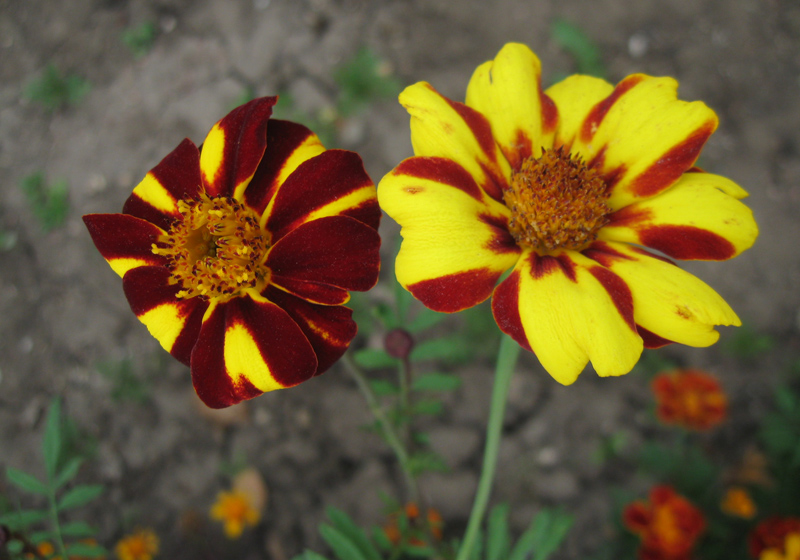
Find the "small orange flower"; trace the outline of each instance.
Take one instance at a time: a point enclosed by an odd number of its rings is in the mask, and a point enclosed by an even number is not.
[[[115,551],[116,555],[119,560],[151,560],[159,552],[159,539],[153,530],[148,528],[143,528],[137,530],[133,533],[124,537],[118,541],[115,547]]]
[[[720,506],[722,511],[729,515],[746,519],[752,519],[756,513],[756,506],[749,493],[744,487],[734,486],[727,490],[723,498]]]
[[[419,507],[413,502],[406,505],[403,513],[397,512],[390,515],[388,523],[384,527],[384,533],[394,546],[398,546],[403,540],[403,536],[398,519],[400,515],[405,515],[410,529],[407,539],[407,544],[414,546],[427,546],[428,536],[437,541],[442,539],[443,520],[440,513],[435,508],[428,508],[425,520],[421,520]]]
[[[642,538],[639,553],[640,560],[688,560],[695,543],[707,526],[703,514],[685,498],[677,494],[670,486],[656,486],[650,492],[649,503],[635,502],[627,506],[623,514],[623,520],[627,528]]]
[[[788,537],[793,534],[800,534],[800,518],[792,517],[771,517],[758,524],[749,537],[749,549],[750,553],[753,558],[761,559],[764,552],[771,551],[777,554],[787,553],[786,558],[795,558],[789,555],[790,550],[788,548],[789,541]],[[784,558],[782,555],[777,557],[771,553],[770,558]]]
[[[765,549],[760,555],[759,560],[800,560],[800,532],[792,532],[786,536],[785,545],[781,549],[773,548]]]
[[[727,412],[727,398],[715,377],[698,370],[686,369],[658,375],[653,381],[652,388],[657,400],[657,415],[664,424],[676,425],[693,430],[707,430],[722,422]]]
[[[249,496],[245,492],[235,489],[231,491],[223,491],[219,493],[217,501],[212,507],[210,514],[212,519],[219,521],[223,523],[225,533],[228,538],[233,539],[240,537],[246,525],[255,526],[260,519],[260,512],[254,508]]]
[[[43,558],[51,560],[61,560],[61,556],[55,554],[56,550],[53,544],[47,541],[43,541],[36,546],[37,555],[30,552],[24,554],[24,558],[28,559]],[[79,542],[84,544],[97,545],[96,539],[86,539]],[[88,560],[88,558],[83,556],[70,556],[70,560]],[[101,557],[96,560],[104,560],[106,557]]]

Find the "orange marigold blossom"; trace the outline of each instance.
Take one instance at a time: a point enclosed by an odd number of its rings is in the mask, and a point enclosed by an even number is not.
[[[414,154],[381,179],[377,195],[382,208],[401,225],[403,242],[396,261],[397,280],[426,306],[440,312],[458,312],[492,297],[493,314],[500,328],[526,349],[534,352],[547,371],[562,384],[572,384],[589,361],[602,377],[630,372],[645,347],[654,348],[675,342],[699,347],[712,345],[719,337],[715,325],[740,325],[737,315],[717,293],[699,279],[675,266],[671,259],[726,260],[751,247],[759,231],[749,209],[739,201],[747,192],[730,180],[694,167],[702,147],[719,124],[715,113],[702,103],[677,100],[677,82],[636,73],[614,86],[593,76],[572,76],[543,91],[538,58],[527,46],[506,44],[495,57],[477,68],[468,84],[465,104],[447,99],[424,81],[404,89],[399,98],[411,116],[411,138]],[[509,268],[512,273],[496,285]]]
[[[627,506],[623,513],[623,520],[626,527],[641,538],[641,544],[638,557],[643,560],[688,560],[696,542],[705,529],[706,523],[702,513],[684,497],[678,494],[670,487],[661,485],[653,488],[649,496],[649,502],[635,502]]]
[[[230,491],[223,491],[219,493],[217,500],[211,509],[210,514],[212,519],[222,522],[225,533],[228,538],[233,539],[239,538],[247,526],[254,526],[260,521],[260,512],[254,508],[249,496],[241,490],[234,489]]]
[[[652,388],[657,400],[657,416],[663,423],[675,425],[694,430],[707,430],[721,423],[727,414],[727,398],[716,378],[700,370],[686,369],[660,374],[653,379]]]
[[[389,515],[389,519],[384,528],[384,533],[391,543],[396,546],[400,544],[403,538],[399,522],[399,516],[404,515],[408,522],[411,530],[408,536],[408,544],[415,546],[425,546],[430,537],[437,541],[441,540],[444,523],[440,513],[435,508],[428,508],[424,519],[421,518],[419,508],[416,503],[411,502],[406,505],[402,513],[396,512]]]
[[[764,550],[759,556],[759,560],[800,560],[800,532],[792,532],[786,536],[784,544],[781,548],[769,548]]]
[[[751,519],[756,515],[757,511],[755,503],[747,490],[743,487],[735,486],[726,490],[720,505],[721,510],[725,513],[729,515],[746,519]]]
[[[61,556],[56,554],[55,546],[50,541],[43,541],[36,545],[36,552],[38,556],[32,552],[27,552],[23,555],[25,559],[46,558],[50,560],[61,560]],[[82,544],[97,545],[97,541],[94,539],[85,539],[80,541]],[[69,556],[70,560],[88,560],[88,557],[82,556]],[[101,556],[96,558],[99,560],[104,560],[106,556]]]
[[[356,332],[351,310],[343,306],[349,299],[349,290],[366,291],[377,282],[379,267],[379,210],[374,186],[357,154],[341,150],[326,150],[312,132],[299,124],[270,118],[277,97],[265,97],[236,108],[213,126],[200,149],[187,138],[144,177],[124,204],[122,214],[91,214],[83,217],[97,249],[120,277],[131,309],[167,351],[190,368],[194,387],[205,404],[218,409],[271,390],[294,386],[324,372],[345,352]]]
[[[158,537],[152,529],[144,528],[137,530],[133,533],[124,537],[118,541],[114,549],[116,555],[119,560],[152,560],[158,552],[160,543]]]
[[[748,537],[748,544],[750,555],[754,558],[758,559],[767,550],[786,552],[784,547],[787,545],[787,537],[792,534],[800,533],[800,518],[794,517],[785,517],[773,516],[762,521],[753,529]]]

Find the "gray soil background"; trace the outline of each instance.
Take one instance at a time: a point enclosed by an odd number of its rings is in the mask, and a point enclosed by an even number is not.
[[[62,395],[67,412],[94,442],[95,455],[80,472],[79,481],[107,485],[105,496],[83,512],[107,547],[135,525],[154,526],[162,540],[162,558],[229,557],[287,559],[306,547],[324,551],[316,530],[327,504],[343,509],[365,525],[380,525],[386,518],[380,492],[400,498],[403,483],[388,448],[375,436],[358,428],[370,420],[368,408],[340,366],[299,388],[267,394],[214,419],[198,412],[187,369],[167,356],[128,309],[119,280],[96,251],[80,218],[87,212],[116,212],[142,176],[186,136],[198,143],[248,86],[261,96],[289,90],[299,109],[312,115],[335,102],[334,69],[365,45],[386,60],[404,85],[424,79],[453,99],[462,100],[471,72],[511,40],[527,43],[542,58],[545,84],[574,70],[573,60],[551,39],[554,18],[566,18],[599,45],[611,82],[635,72],[677,77],[682,100],[703,100],[719,113],[721,124],[702,154],[703,168],[730,177],[745,188],[762,232],[754,248],[731,262],[687,266],[718,290],[753,329],[773,336],[777,349],[753,364],[732,359],[721,344],[710,349],[668,349],[665,354],[680,363],[717,373],[731,396],[732,420],[716,437],[734,459],[742,453],[741,436],[762,411],[764,401],[787,357],[798,356],[800,291],[800,5],[794,0],[681,0],[658,2],[623,0],[405,0],[387,1],[329,0],[64,0],[0,0],[0,230],[17,233],[16,245],[0,254],[0,467],[12,466],[41,474],[40,439],[45,409],[53,396]],[[558,386],[529,355],[521,360],[512,390],[494,502],[510,501],[517,535],[539,507],[560,504],[578,517],[561,557],[582,559],[606,537],[611,483],[645,491],[647,482],[591,459],[603,438],[622,432],[631,447],[652,436],[649,389],[642,374],[604,380],[587,370],[573,387]],[[458,371],[464,386],[445,402],[447,413],[429,427],[432,444],[446,459],[453,472],[425,477],[423,488],[428,503],[439,509],[455,535],[466,519],[477,479],[493,364],[480,361]],[[262,528],[239,543],[226,544],[215,527],[205,531],[209,544],[187,545],[187,526],[206,523],[208,508],[226,481],[220,468],[238,455],[261,471],[270,493]],[[407,113],[390,99],[343,123],[337,146],[358,151],[375,182],[411,152]],[[51,62],[92,82],[91,93],[77,106],[50,113],[23,98],[23,88]],[[70,208],[65,226],[44,234],[19,187],[20,179],[35,171],[68,181]],[[97,363],[129,359],[152,388],[146,403],[114,402],[109,380],[97,373]],[[124,29],[149,20],[160,30],[152,51],[137,60],[119,39]],[[391,240],[397,228],[386,218],[383,230]],[[386,283],[372,297],[387,297]]]

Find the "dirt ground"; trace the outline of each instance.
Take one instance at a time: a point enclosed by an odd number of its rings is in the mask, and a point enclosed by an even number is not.
[[[163,540],[163,558],[196,558],[184,542],[186,526],[203,518],[225,480],[225,466],[240,459],[259,468],[271,493],[262,531],[226,549],[233,557],[286,559],[307,547],[323,550],[316,528],[327,504],[343,509],[365,524],[383,523],[382,492],[399,498],[403,483],[387,447],[375,436],[358,428],[369,420],[368,408],[340,366],[297,388],[265,395],[239,408],[241,422],[226,428],[198,413],[187,369],[167,356],[128,309],[119,280],[96,251],[80,218],[87,212],[117,212],[137,181],[186,136],[200,144],[211,125],[250,87],[259,96],[288,90],[299,109],[312,115],[335,101],[334,69],[366,45],[388,62],[403,85],[425,79],[450,98],[462,100],[472,70],[510,40],[527,43],[542,59],[546,84],[574,70],[574,60],[552,39],[552,21],[561,17],[582,29],[599,47],[611,82],[635,72],[677,77],[682,99],[703,100],[719,113],[721,124],[703,152],[702,167],[732,178],[746,189],[762,233],[755,247],[730,263],[688,266],[716,288],[753,330],[773,336],[778,349],[754,364],[735,360],[720,345],[710,349],[669,349],[664,353],[676,361],[718,373],[734,404],[732,424],[720,437],[736,451],[738,427],[751,423],[785,359],[800,351],[800,45],[800,4],[792,0],[596,0],[590,3],[574,0],[197,0],[0,0],[0,230],[16,236],[0,255],[0,465],[42,473],[39,442],[46,405],[57,394],[95,452],[79,479],[108,486],[103,498],[85,512],[107,546],[136,524],[154,527]],[[646,488],[642,480],[591,460],[602,438],[623,432],[633,447],[645,437],[650,394],[641,374],[603,381],[587,371],[572,388],[559,387],[529,355],[521,361],[514,382],[494,501],[511,501],[514,527],[519,532],[540,506],[561,504],[578,517],[561,557],[584,558],[605,539],[610,483]],[[433,445],[445,456],[453,472],[426,478],[423,492],[456,531],[465,522],[477,478],[493,366],[487,360],[458,370],[465,383],[430,430]],[[345,122],[338,146],[359,151],[374,181],[411,153],[407,114],[390,99]],[[22,96],[26,86],[49,63],[89,80],[93,88],[78,105],[49,112]],[[18,184],[37,170],[69,184],[69,213],[64,226],[44,233]],[[150,388],[144,402],[114,401],[110,379],[98,373],[98,364],[127,361]],[[151,51],[137,59],[120,39],[124,30],[151,20],[159,31]],[[386,218],[385,233],[395,235],[396,227]]]

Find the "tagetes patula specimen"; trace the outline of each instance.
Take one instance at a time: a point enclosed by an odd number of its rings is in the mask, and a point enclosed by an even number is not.
[[[675,342],[704,348],[719,338],[715,325],[740,325],[737,315],[714,290],[661,255],[677,259],[726,260],[752,246],[758,231],[750,210],[739,201],[747,193],[729,179],[693,168],[704,144],[719,124],[715,113],[702,103],[678,101],[676,80],[636,74],[615,85],[591,76],[575,75],[542,91],[539,59],[523,44],[506,44],[495,59],[479,66],[469,82],[465,103],[453,102],[422,81],[401,92],[400,101],[411,116],[411,138],[415,156],[405,160],[379,182],[378,199],[383,209],[402,226],[403,243],[395,264],[398,281],[426,306],[440,312],[458,312],[492,297],[492,309],[499,328],[526,349],[535,352],[545,369],[562,384],[572,384],[590,360],[601,377],[629,373],[645,347],[654,348]],[[510,275],[497,286],[498,279],[511,268]]]
[[[213,126],[200,149],[187,138],[146,175],[123,206],[123,214],[94,214],[83,217],[98,250],[123,280],[123,289],[133,311],[165,349],[189,367],[198,396],[210,407],[222,408],[271,390],[294,386],[324,372],[345,352],[356,331],[351,310],[343,306],[349,299],[349,290],[368,290],[378,281],[380,240],[377,230],[380,218],[375,189],[357,153],[325,149],[310,130],[292,122],[269,119],[277,97],[260,98],[238,107]]]

